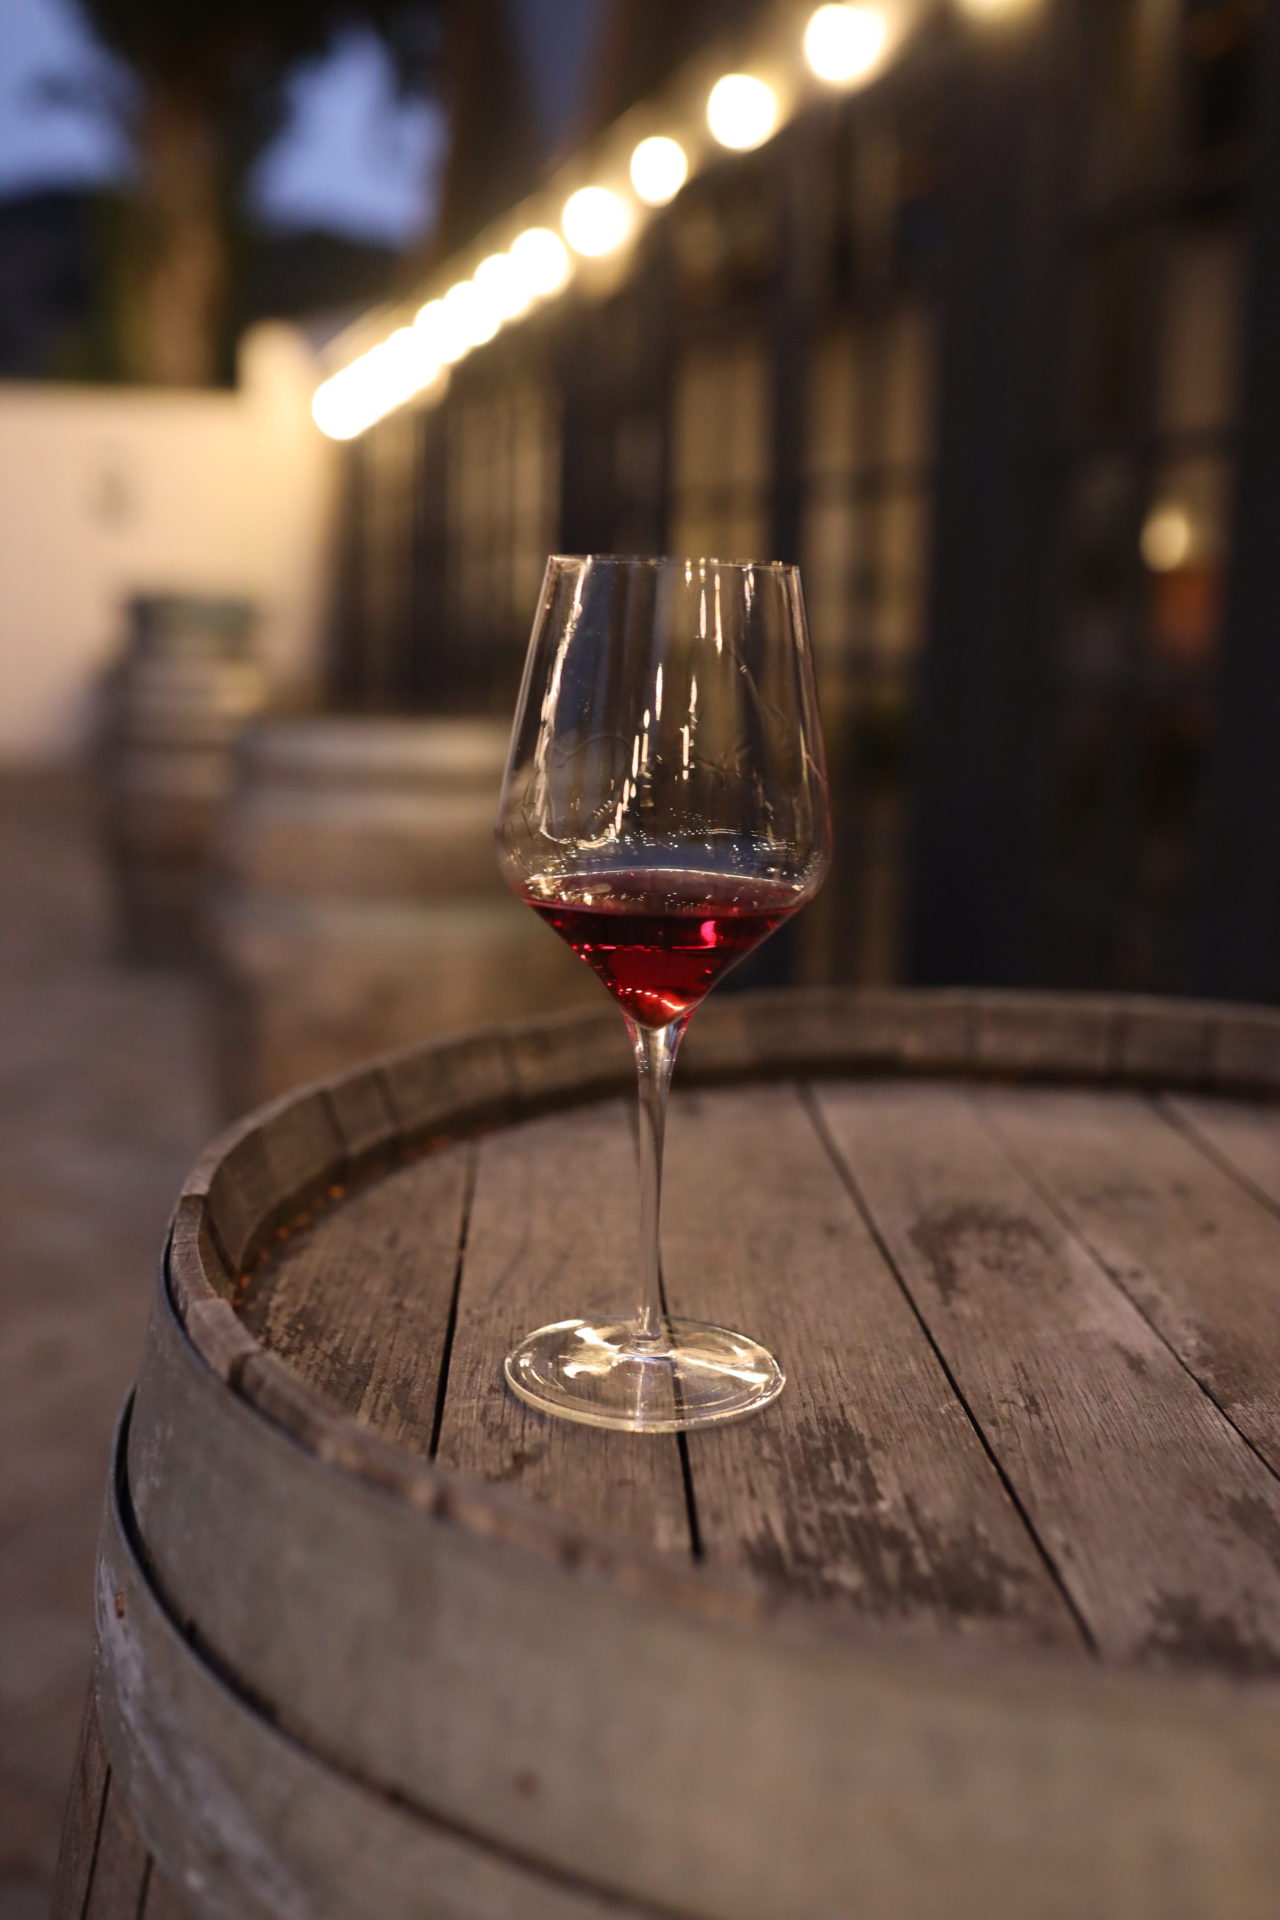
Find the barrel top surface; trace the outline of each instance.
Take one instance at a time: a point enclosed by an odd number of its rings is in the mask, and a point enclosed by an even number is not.
[[[294,782],[329,782],[341,776],[361,783],[468,777],[492,782],[505,761],[510,729],[502,723],[463,719],[451,720],[364,716],[297,715],[273,718],[248,730],[241,743],[241,758],[257,777]]]
[[[743,1423],[683,1436],[622,1436],[550,1420],[512,1399],[500,1380],[504,1352],[534,1325],[631,1305],[637,1214],[626,1042],[614,1012],[491,1030],[386,1060],[266,1108],[214,1145],[192,1175],[176,1215],[168,1266],[171,1296],[195,1343],[231,1389],[335,1465],[423,1502],[426,1487],[459,1526],[597,1545],[600,1565],[728,1594],[844,1624],[1071,1659],[1280,1679],[1280,1015],[1258,1010],[1072,997],[827,992],[726,996],[695,1021],[672,1104],[664,1217],[664,1275],[669,1311],[742,1328],[780,1354],[789,1382],[777,1404]]]

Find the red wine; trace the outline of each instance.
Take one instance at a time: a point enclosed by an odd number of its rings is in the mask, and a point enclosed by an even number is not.
[[[541,876],[526,884],[522,896],[593,969],[629,1016],[642,1025],[656,1027],[688,1014],[732,965],[767,937],[799,903],[799,889],[775,882],[681,870],[657,869],[564,877]]]

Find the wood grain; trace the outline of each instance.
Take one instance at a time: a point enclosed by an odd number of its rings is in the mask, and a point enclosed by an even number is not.
[[[223,1257],[237,1274],[257,1250],[269,1230],[292,1204],[310,1198],[331,1176],[346,1154],[329,1099],[323,1092],[314,1089],[275,1104],[232,1131],[224,1147],[216,1147],[189,1180],[185,1191],[206,1196],[210,1224]]]
[[[355,1159],[376,1152],[398,1136],[399,1127],[382,1074],[375,1066],[334,1079],[327,1087],[331,1111],[348,1153]]]
[[[383,1083],[402,1138],[419,1137],[437,1130],[455,1132],[459,1124],[489,1120],[509,1113],[512,1090],[510,1062],[500,1034],[494,1030],[485,1030],[426,1048],[416,1048],[390,1056],[383,1064]]]
[[[83,1920],[134,1920],[141,1908],[149,1875],[149,1854],[121,1780],[114,1770],[108,1780],[91,1882],[83,1912]]]
[[[1078,1629],[895,1279],[861,1220],[793,1084],[680,1095],[673,1106],[663,1259],[670,1310],[748,1332],[782,1358],[790,1377],[780,1400],[754,1421],[689,1435],[688,1448],[702,1548],[711,1563],[742,1565],[792,1593],[839,1599],[869,1615],[992,1639],[1080,1645]]]
[[[420,1920],[515,1920],[667,1920],[639,1902],[613,1898],[443,1822],[357,1780],[280,1732],[205,1665],[165,1613],[128,1545],[119,1509],[108,1507],[99,1587],[117,1598],[98,1614],[103,1650],[103,1722],[115,1783],[122,1781],[154,1841],[158,1865],[172,1886],[190,1886],[193,1920]],[[137,1920],[146,1866],[130,1813],[116,1846],[122,1877],[95,1879],[88,1920]],[[144,1896],[151,1902],[154,1868]]]
[[[1273,1097],[1280,1088],[1280,1012],[1274,1009],[1235,1006],[1221,1015],[1216,1023],[1211,1055],[1213,1084],[1224,1089],[1247,1089],[1255,1092],[1264,1091]]]
[[[464,1230],[475,1148],[464,1144],[419,1159],[340,1199],[308,1226],[291,1234],[270,1266],[252,1280],[238,1305],[248,1331],[336,1408],[367,1423],[414,1454],[430,1452],[441,1369]]]
[[[619,1581],[580,1563],[546,1562],[433,1521],[335,1473],[237,1404],[188,1350],[176,1347],[185,1388],[154,1409],[172,1452],[169,1507],[151,1506],[144,1530],[166,1588],[218,1652],[216,1673],[160,1605],[110,1506],[98,1586],[106,1745],[168,1874],[201,1890],[201,1920],[420,1920],[429,1888],[431,1920],[571,1920],[657,1911],[667,1920],[812,1920],[815,1915],[1031,1920],[1273,1920],[1280,1851],[1275,1802],[1280,1733],[1270,1692],[1111,1673],[1081,1662],[972,1654],[882,1631],[842,1632],[789,1614],[718,1618],[680,1603],[675,1583]]]
[[[109,1770],[100,1730],[92,1684],[88,1691],[66,1807],[52,1901],[51,1920],[81,1920],[98,1842]]]
[[[550,1506],[575,1525],[615,1532],[685,1556],[691,1543],[678,1444],[673,1436],[632,1437],[552,1420],[517,1401],[504,1386],[501,1369],[506,1352],[529,1331],[567,1317],[630,1312],[635,1304],[637,1177],[627,1104],[617,1101],[536,1119],[481,1141],[438,1451],[439,1462],[485,1481],[501,1483]]]
[[[1276,1470],[1280,1473],[1280,1218],[1139,1096],[1062,1090],[1052,1094],[985,1092],[982,1107],[1017,1161],[1028,1170],[1066,1219],[1186,1366]],[[1270,1523],[1259,1507],[1256,1522],[1280,1563],[1280,1523]],[[1257,1115],[1249,1139],[1260,1162],[1267,1152],[1268,1133]],[[1280,1136],[1273,1121],[1269,1133],[1272,1164],[1280,1172]],[[1249,1513],[1254,1496],[1240,1488],[1240,1513]]]
[[[171,1881],[166,1877],[153,1860],[145,1895],[145,1902],[137,1920],[202,1920],[200,1916],[190,1907]]]
[[[1210,1004],[1136,996],[1122,1001],[1116,1062],[1120,1079],[1180,1085],[1199,1084],[1209,1077],[1219,1010]]]
[[[978,994],[973,1064],[977,1070],[1038,1075],[1069,1074],[1086,1079],[1106,1078],[1114,1064],[1119,1022],[1115,1002],[1099,995]]]
[[[937,1085],[820,1088],[818,1100],[838,1147],[952,1374],[1101,1651],[1110,1657],[1228,1668],[1240,1674],[1280,1675],[1280,1571],[1270,1529],[1280,1526],[1280,1488],[1132,1304],[1017,1171],[966,1093]]]
[[[1162,1095],[1159,1104],[1193,1138],[1275,1208],[1280,1208],[1280,1107],[1243,1101],[1186,1096]]]

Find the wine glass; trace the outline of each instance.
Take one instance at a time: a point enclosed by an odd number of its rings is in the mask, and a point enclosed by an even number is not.
[[[603,1427],[677,1432],[736,1417],[776,1398],[786,1377],[772,1354],[744,1335],[667,1315],[660,1266],[659,1217],[666,1102],[676,1054],[690,1016],[711,987],[819,889],[829,862],[829,822],[823,752],[798,570],[786,565],[598,556],[550,558],[531,637],[497,824],[499,863],[509,884],[599,976],[622,1010],[634,1049],[639,1084],[640,1296],[634,1319],[568,1320],[531,1332],[505,1360],[505,1379],[518,1397],[547,1412]]]

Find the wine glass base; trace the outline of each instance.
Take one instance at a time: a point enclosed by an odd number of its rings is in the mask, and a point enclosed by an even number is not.
[[[573,1319],[538,1329],[523,1340],[506,1359],[504,1371],[509,1388],[522,1400],[541,1411],[586,1424],[630,1431],[679,1432],[738,1418],[765,1406],[781,1392],[786,1375],[766,1349],[743,1336],[718,1327],[685,1320],[664,1321],[662,1341],[649,1345],[637,1339],[634,1324],[627,1321],[589,1322]]]

